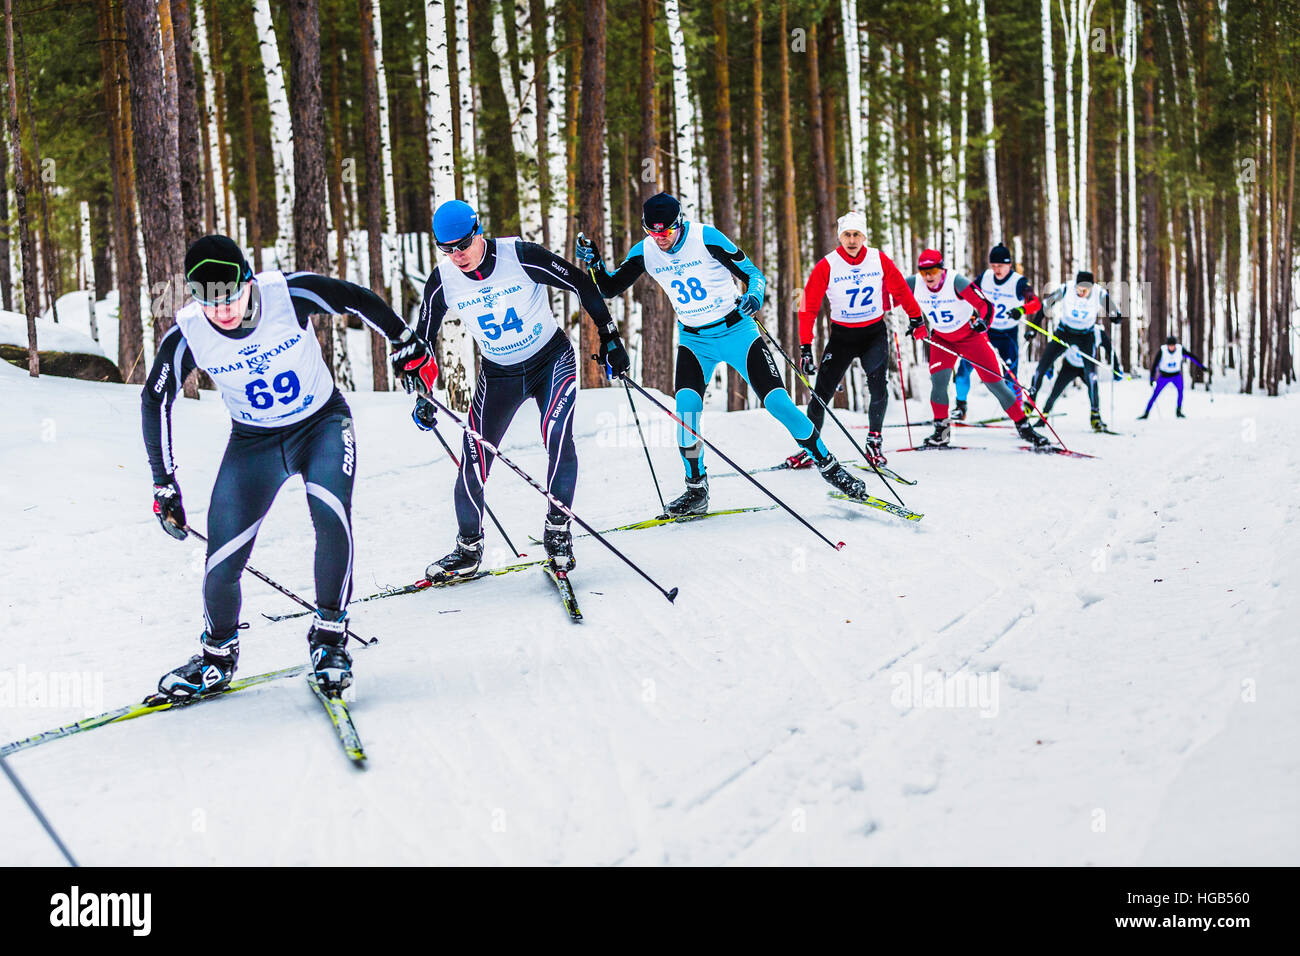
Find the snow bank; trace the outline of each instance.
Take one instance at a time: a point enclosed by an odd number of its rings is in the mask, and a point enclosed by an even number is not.
[[[74,326],[55,323],[39,317],[36,321],[38,350],[67,352],[105,356],[102,346]],[[27,318],[19,313],[0,310],[0,344],[17,346],[23,348],[28,346]]]

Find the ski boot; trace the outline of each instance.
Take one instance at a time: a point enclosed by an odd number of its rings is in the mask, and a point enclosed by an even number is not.
[[[1035,431],[1026,416],[1016,423],[1016,428],[1020,438],[1030,443],[1031,447],[1037,450],[1045,449],[1051,447],[1051,439]]]
[[[573,541],[569,526],[569,519],[563,515],[548,515],[544,525],[543,546],[550,560],[557,570],[564,571],[571,570],[576,564],[573,552]]]
[[[834,489],[851,498],[861,500],[866,497],[866,487],[865,482],[850,475],[832,454],[828,454],[825,460],[818,463],[818,468],[821,475]]]
[[[315,675],[318,683],[327,696],[336,696],[353,683],[351,655],[346,648],[346,612],[319,607],[307,636]]]
[[[206,630],[200,637],[201,653],[193,656],[189,661],[160,678],[158,685],[158,694],[163,697],[178,701],[221,690],[230,684],[235,671],[239,652],[238,628],[232,634],[222,639],[213,638]]]
[[[934,422],[934,432],[923,440],[923,445],[931,447],[941,447],[949,445],[951,437],[951,425],[948,418],[943,418]]]
[[[1179,406],[1176,410],[1176,417],[1179,418],[1186,418],[1186,417]]]
[[[703,514],[707,512],[709,503],[707,475],[703,475],[696,480],[687,479],[684,493],[666,505],[666,515],[673,517]]]
[[[868,462],[878,467],[886,464],[887,460],[882,450],[882,437],[880,433],[875,431],[869,431],[865,444],[865,450]]]
[[[794,455],[788,456],[785,460],[786,467],[790,469],[806,469],[812,465],[812,460],[806,451],[802,450]]]
[[[1107,427],[1102,420],[1098,411],[1091,411],[1090,422],[1093,432],[1103,432],[1107,431]]]
[[[955,407],[951,416],[952,419],[960,421],[966,419],[967,407],[967,401],[959,399],[955,401]]]
[[[477,538],[467,539],[458,535],[455,549],[446,556],[431,564],[426,569],[426,579],[433,583],[445,583],[458,578],[471,576],[477,571],[482,560],[484,548],[482,533]]]

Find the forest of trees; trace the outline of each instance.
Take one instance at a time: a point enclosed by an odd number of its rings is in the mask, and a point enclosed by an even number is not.
[[[409,316],[431,264],[431,208],[456,195],[476,204],[489,234],[520,234],[571,258],[577,231],[595,237],[611,262],[640,238],[640,200],[663,189],[680,195],[689,218],[712,222],[739,242],[771,280],[763,321],[795,352],[794,306],[811,265],[834,247],[835,218],[852,207],[866,212],[871,238],[910,273],[922,247],[942,247],[950,267],[977,273],[991,244],[1002,239],[1039,292],[1090,268],[1131,316],[1113,334],[1128,368],[1172,331],[1217,370],[1235,369],[1244,390],[1276,391],[1294,378],[1295,188],[1300,60],[1298,0],[955,0],[919,4],[894,0],[6,0],[5,120],[0,138],[0,290],[4,308],[35,317],[72,289],[122,290],[118,364],[127,382],[142,382],[148,362],[141,328],[165,329],[180,300],[177,278],[186,243],[205,232],[226,232],[250,250],[256,268],[308,269],[367,283]],[[671,392],[673,329],[667,299],[644,282],[614,305],[641,380]],[[474,361],[467,334],[453,323],[443,330],[444,383],[463,404]],[[317,326],[345,386],[351,381],[342,317]],[[744,407],[744,384],[733,376],[728,404]],[[383,360],[372,362],[375,389],[388,387]],[[594,328],[582,320],[583,353],[594,351]],[[556,299],[572,328],[578,303]],[[586,362],[585,385],[598,385],[596,365]],[[387,344],[372,334],[373,356],[383,356]]]

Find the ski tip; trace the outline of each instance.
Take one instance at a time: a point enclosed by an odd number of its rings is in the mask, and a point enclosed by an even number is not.
[[[670,603],[675,603],[675,598],[678,596],[679,590],[677,587],[673,587],[670,591],[666,592],[666,596]]]

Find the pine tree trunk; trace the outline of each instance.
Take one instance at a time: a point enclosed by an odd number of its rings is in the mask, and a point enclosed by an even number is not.
[[[795,320],[797,279],[802,273],[799,253],[795,198],[794,160],[791,115],[788,9],[788,0],[781,0],[779,11],[778,36],[780,40],[778,61],[780,108],[779,121],[782,189],[778,200],[784,252],[778,292],[778,337],[789,355],[797,351],[797,324]],[[793,376],[787,365],[786,378],[787,390],[793,386]]]
[[[1145,67],[1143,114],[1143,182],[1142,186],[1143,232],[1146,237],[1143,273],[1150,290],[1147,306],[1148,323],[1147,328],[1148,339],[1146,354],[1140,357],[1144,361],[1161,347],[1166,328],[1165,291],[1167,277],[1161,266],[1158,237],[1161,231],[1161,220],[1159,216],[1157,165],[1155,134],[1155,82],[1154,41],[1151,24],[1144,22],[1142,59]]]
[[[650,159],[650,165],[643,168],[638,180],[640,185],[639,199],[641,203],[662,189],[655,60],[655,26],[657,15],[657,0],[640,0],[640,67],[638,71],[640,115],[640,144],[643,160]],[[655,282],[644,281],[634,284],[634,294],[641,308],[641,379],[646,386],[671,394],[673,390],[673,315],[662,289]],[[639,208],[632,213],[639,222]]]
[[[343,143],[344,130],[342,126],[340,92],[340,74],[342,70],[342,60],[338,42],[337,24],[330,19],[330,102],[332,163],[327,171],[330,206],[335,227],[336,254],[335,271],[340,279],[349,280],[347,253],[350,222],[344,202],[342,185]],[[343,316],[334,316],[331,321],[333,340],[333,373],[336,384],[343,390],[352,391],[356,388],[348,347],[348,319]]]
[[[248,72],[241,75],[241,86],[244,127],[244,140],[245,160],[247,164],[248,202],[247,218],[248,232],[248,244],[251,249],[254,270],[258,272],[263,270],[262,255],[263,239],[261,229],[261,213],[256,148],[251,94],[252,80]]]
[[[26,202],[26,184],[22,158],[14,47],[14,37],[17,15],[12,6],[12,0],[5,0],[9,126],[10,139],[15,145],[15,169],[14,184],[15,202],[19,225],[23,293],[28,335],[28,370],[31,377],[39,376],[38,342],[35,321],[39,311],[35,270],[35,255],[29,231]]]
[[[0,123],[0,307],[7,311],[12,311],[13,307],[12,295],[11,242],[10,244],[8,170],[9,160],[8,139],[9,135],[8,122]]]
[[[379,295],[384,295],[384,276],[382,246],[381,172],[379,114],[373,23],[373,9],[371,0],[357,0],[359,9],[364,128],[365,173],[366,177],[364,201],[368,240],[369,270],[368,286]],[[387,351],[384,337],[370,329],[373,388],[376,392],[388,390]]]
[[[39,237],[38,247],[43,265],[41,277],[53,320],[58,323],[57,299],[61,291],[61,283],[56,282],[56,258],[50,224],[48,202],[45,186],[46,174],[37,133],[37,128],[32,110],[29,71],[20,20],[15,20],[15,27],[23,72],[23,86],[28,125],[32,143],[32,180],[39,196],[41,213],[41,231]]]
[[[130,93],[137,196],[149,197],[140,210],[151,305],[154,351],[173,322],[183,296],[177,282],[182,270],[184,227],[181,206],[176,116],[167,112],[159,19],[153,0],[124,0],[128,60],[131,73]]]
[[[583,49],[578,178],[576,185],[579,201],[578,218],[579,228],[589,236],[599,238],[605,234],[605,182],[603,162],[603,148],[606,130],[605,64],[606,16],[605,0],[585,0],[583,24]],[[607,383],[601,367],[587,357],[599,352],[598,336],[593,322],[580,320],[579,353],[582,383],[584,388],[601,387]]]
[[[328,232],[325,218],[327,198],[326,181],[324,113],[321,86],[320,28],[318,0],[289,0],[290,107],[293,131],[293,181],[296,185],[293,206],[295,270],[328,274]],[[332,322],[329,316],[316,315],[313,319],[316,334],[325,360],[332,370],[334,366]]]
[[[193,63],[190,6],[191,0],[171,0],[176,66],[178,113],[178,146],[182,208],[186,243],[191,242],[203,235],[203,217],[201,160],[203,155],[200,133],[196,85]]]
[[[715,47],[713,60],[716,89],[717,156],[714,181],[714,223],[721,232],[734,240],[736,225],[734,212],[735,196],[732,174],[733,163],[730,76],[728,57],[727,16],[727,3],[723,0],[711,0],[712,18],[715,35]],[[743,410],[747,406],[748,389],[744,378],[737,369],[728,367],[727,411]]]

